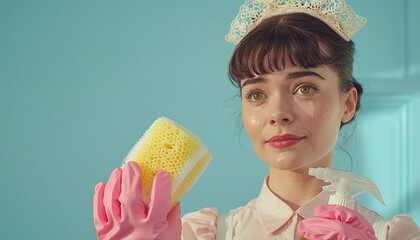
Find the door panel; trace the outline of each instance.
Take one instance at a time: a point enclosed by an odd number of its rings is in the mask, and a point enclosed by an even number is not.
[[[367,207],[376,211],[388,219],[397,214],[410,214],[416,222],[420,222],[419,207],[420,197],[419,193],[420,187],[420,168],[418,151],[420,139],[420,129],[418,125],[420,121],[420,92],[409,94],[374,94],[366,96],[362,104],[362,109],[357,118],[357,122],[343,129],[336,156],[343,158],[342,148],[350,153],[352,170],[357,173],[370,178],[378,185],[387,206],[383,206],[370,194],[366,194],[358,198],[358,202]],[[349,170],[349,164],[342,160],[336,162],[336,167]],[[347,141],[344,139],[352,139]]]
[[[419,45],[420,39],[419,23],[420,19],[418,12],[420,8],[420,1],[414,0],[397,1],[393,0],[374,0],[372,1],[351,1],[358,13],[368,19],[367,25],[355,38],[357,53],[355,61],[355,75],[365,87],[365,93],[362,99],[362,108],[355,123],[344,128],[341,135],[335,157],[335,166],[346,170],[350,169],[372,179],[381,190],[386,206],[382,206],[374,197],[367,194],[357,199],[362,204],[378,212],[388,219],[397,214],[409,213],[419,226],[420,222],[420,49]]]

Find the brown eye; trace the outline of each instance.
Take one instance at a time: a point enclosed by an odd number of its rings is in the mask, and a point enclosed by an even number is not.
[[[266,97],[262,91],[258,90],[251,90],[251,91],[247,93],[245,97],[247,97],[245,98],[252,102],[258,102],[264,100],[265,96]]]
[[[310,87],[308,86],[304,86],[300,87],[300,93],[305,94],[309,94],[310,92]]]
[[[262,93],[258,92],[255,92],[251,94],[251,100],[254,101],[258,101],[262,99]]]
[[[312,93],[316,90],[315,88],[309,85],[303,85],[299,87],[297,91],[299,92],[297,93],[304,95],[308,95]]]

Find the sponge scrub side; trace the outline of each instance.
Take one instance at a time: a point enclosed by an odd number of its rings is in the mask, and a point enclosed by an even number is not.
[[[143,202],[147,204],[150,202],[151,189],[154,177],[158,171],[163,170],[169,173],[172,181],[171,206],[172,208],[198,179],[206,168],[212,157],[205,145],[199,139],[186,129],[168,118],[160,117],[154,122],[133,147],[123,161],[123,166],[129,161],[136,161],[140,166],[142,173],[142,190]]]

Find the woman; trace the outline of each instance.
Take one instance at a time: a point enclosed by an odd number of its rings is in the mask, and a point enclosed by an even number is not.
[[[341,127],[353,120],[356,112],[360,106],[360,98],[364,90],[352,76],[354,44],[350,39],[363,25],[365,20],[356,14],[342,0],[284,1],[247,0],[234,21],[227,40],[238,44],[229,65],[229,73],[232,81],[240,89],[243,123],[257,156],[268,166],[269,172],[263,183],[260,195],[247,204],[224,215],[219,214],[216,209],[207,208],[184,216],[181,223],[179,216],[179,204],[169,212],[169,203],[170,181],[167,173],[161,172],[155,177],[154,195],[151,206],[143,206],[138,195],[139,180],[141,173],[137,163],[129,163],[122,169],[116,169],[107,184],[98,184],[95,195],[95,225],[100,239],[179,239],[181,235],[183,239],[280,239],[298,239],[302,236],[309,239],[409,239],[420,238],[420,230],[408,216],[397,216],[388,222],[376,213],[357,205],[354,210],[335,205],[326,205],[330,194],[321,190],[325,182],[308,176],[308,169],[316,167],[332,167],[333,151]]]

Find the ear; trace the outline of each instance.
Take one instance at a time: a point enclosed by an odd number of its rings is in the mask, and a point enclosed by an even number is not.
[[[343,95],[344,99],[344,110],[341,121],[342,123],[346,123],[352,120],[355,114],[358,100],[358,93],[356,89],[357,88],[352,87],[348,92]]]

